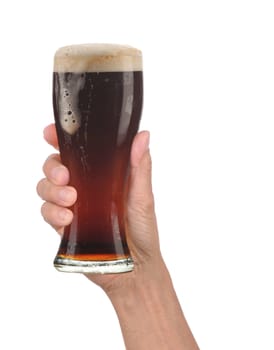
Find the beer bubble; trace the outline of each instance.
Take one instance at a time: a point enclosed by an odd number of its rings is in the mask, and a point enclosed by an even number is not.
[[[60,112],[59,116],[60,120],[60,124],[64,131],[71,135],[77,132],[81,124],[80,113],[78,109],[78,95],[80,91],[81,91],[83,87],[85,82],[84,75],[82,76],[70,74],[69,75],[63,74],[59,76],[59,81],[62,93],[60,94],[59,107]]]

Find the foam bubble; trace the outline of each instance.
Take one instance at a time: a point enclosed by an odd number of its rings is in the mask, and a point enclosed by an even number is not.
[[[142,54],[140,50],[127,45],[107,44],[82,44],[80,45],[76,45],[66,46],[59,49],[57,51],[54,58],[54,72],[73,72],[77,73],[86,72],[104,72],[127,71],[142,71]]]
[[[79,93],[83,87],[85,82],[85,78],[84,74],[78,75],[72,75],[67,76],[65,80],[64,77],[59,77],[60,95],[59,100],[60,122],[61,126],[68,134],[73,135],[80,128],[81,124],[81,115],[78,108],[78,99]]]

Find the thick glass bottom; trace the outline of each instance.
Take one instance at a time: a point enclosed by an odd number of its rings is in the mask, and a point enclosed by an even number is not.
[[[89,273],[100,274],[109,274],[129,272],[133,270],[134,266],[133,261],[131,257],[115,260],[94,261],[90,260],[77,260],[60,256],[57,256],[54,261],[54,265],[57,270],[63,272]]]

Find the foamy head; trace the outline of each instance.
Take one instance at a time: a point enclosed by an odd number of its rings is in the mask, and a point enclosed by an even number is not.
[[[73,72],[77,73],[88,72],[105,72],[142,71],[142,54],[140,50],[126,45],[108,44],[82,44],[80,45],[75,45],[63,47],[57,50],[54,59],[54,72]]]

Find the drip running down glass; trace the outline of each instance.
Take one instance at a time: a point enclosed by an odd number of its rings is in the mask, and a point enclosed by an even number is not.
[[[74,215],[72,223],[65,229],[54,264],[59,271],[93,273],[117,273],[130,271],[134,268],[126,240],[125,225],[125,209],[124,205],[131,145],[134,137],[137,133],[141,116],[143,92],[142,56],[140,51],[132,47],[112,44],[87,44],[64,47],[56,52],[54,62],[53,85],[53,107],[61,158],[64,165],[70,170],[70,185],[76,188],[78,194],[76,202],[72,209]]]

